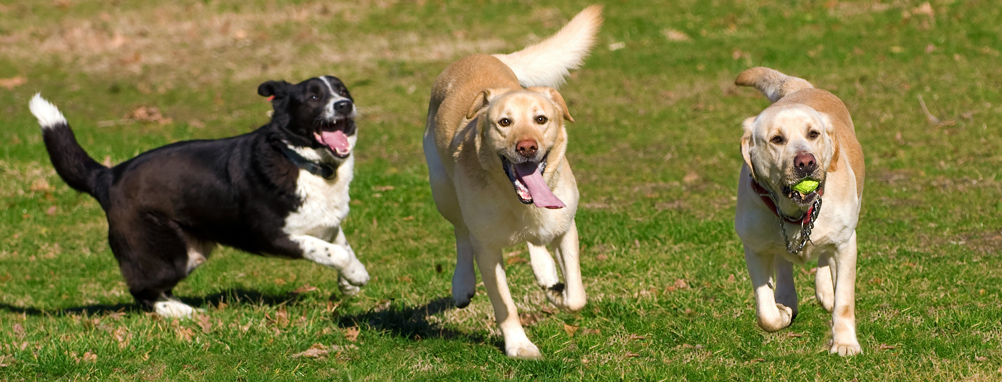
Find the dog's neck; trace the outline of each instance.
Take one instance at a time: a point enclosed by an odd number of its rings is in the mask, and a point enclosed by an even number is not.
[[[337,164],[333,165],[309,160],[290,148],[284,144],[279,144],[278,147],[281,152],[300,169],[305,170],[317,176],[327,179],[332,179],[336,177],[337,169]]]

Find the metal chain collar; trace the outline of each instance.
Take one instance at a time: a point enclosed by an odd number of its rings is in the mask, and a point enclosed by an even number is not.
[[[791,242],[786,232],[784,222],[777,203],[776,210],[777,214],[780,218],[778,219],[782,234],[786,244],[786,250],[791,254],[797,255],[808,242],[812,242],[810,238],[811,232],[814,227],[814,223],[820,212],[822,201],[821,196],[818,196],[811,211],[811,215],[806,223],[802,219],[801,224],[801,229],[799,243],[796,243],[796,248],[791,248]]]

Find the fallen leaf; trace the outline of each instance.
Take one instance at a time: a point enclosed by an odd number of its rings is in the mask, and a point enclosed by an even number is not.
[[[790,332],[785,335],[789,338],[801,338],[803,335],[799,333]]]
[[[565,323],[564,322],[563,328],[566,333],[567,333],[568,337],[574,337],[575,333],[578,331],[579,327],[577,326],[569,325]]]
[[[643,340],[647,338],[644,336],[631,333],[628,337],[628,341]]]
[[[301,287],[294,290],[293,289],[293,293],[299,294],[309,292],[316,291],[318,288],[314,286],[308,285],[310,284],[306,284]]]
[[[0,79],[0,86],[8,90],[12,90],[14,88],[22,85],[26,83],[27,79],[22,76],[14,76],[16,77],[6,78]]]
[[[662,32],[669,41],[673,41],[678,42],[692,40],[689,36],[683,32],[677,30],[671,29],[667,29]]]
[[[691,171],[683,177],[683,182],[686,183],[692,183],[700,178],[700,176],[696,173],[692,171]]]
[[[13,326],[13,331],[15,335],[15,337],[19,339],[23,339],[25,336],[25,332],[26,332],[23,326],[19,323],[15,323]]]
[[[608,256],[604,254],[600,254],[596,256],[595,259],[599,261],[603,261],[608,260]]]
[[[377,186],[373,187],[373,190],[376,191],[381,191],[379,192],[394,190],[395,188],[396,187],[389,185],[385,185],[387,186]]]
[[[879,350],[891,350],[895,349],[895,346],[881,343],[878,347]]]
[[[46,214],[52,216],[50,215],[55,215],[57,211],[57,206],[51,206],[46,210]]]
[[[535,313],[523,313],[519,314],[519,318],[523,326],[531,326],[537,324],[542,318],[542,314],[533,312]]]
[[[728,276],[727,281],[728,283],[732,283],[736,281],[736,278],[734,274],[733,273]]]
[[[88,362],[94,363],[97,359],[97,355],[88,351],[83,355],[82,359],[83,361]]]
[[[40,178],[33,181],[29,188],[29,190],[37,192],[43,192],[52,190],[52,188],[46,180],[42,178]]]
[[[305,351],[292,355],[292,358],[306,357],[309,358],[318,358],[326,356],[329,352],[328,348],[324,345],[319,343],[314,343],[310,348]]]
[[[635,358],[641,356],[637,353],[636,353],[628,351],[623,355],[628,358]]]
[[[688,288],[688,283],[683,279],[676,279],[674,283],[674,286],[678,289],[684,289]]]
[[[347,340],[351,342],[356,342],[358,337],[360,333],[358,327],[349,327],[344,330],[344,335]]]
[[[517,264],[526,263],[529,261],[519,256],[510,256],[512,257],[508,257],[505,261],[505,264],[509,266]]]

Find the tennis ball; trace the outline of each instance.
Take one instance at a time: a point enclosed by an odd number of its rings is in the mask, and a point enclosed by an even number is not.
[[[819,186],[819,182],[815,180],[809,179],[805,179],[800,182],[792,187],[792,189],[799,192],[802,194],[807,194],[816,190]]]

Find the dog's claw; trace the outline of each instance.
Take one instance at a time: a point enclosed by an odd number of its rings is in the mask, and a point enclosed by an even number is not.
[[[861,346],[857,343],[836,343],[831,346],[830,353],[845,357],[846,356],[851,356],[855,355],[862,354]]]

